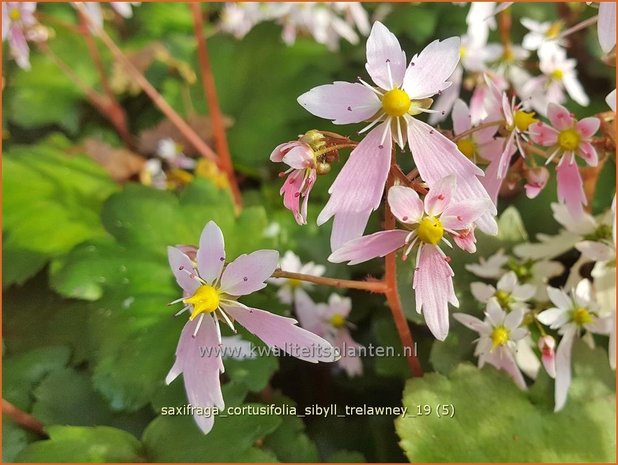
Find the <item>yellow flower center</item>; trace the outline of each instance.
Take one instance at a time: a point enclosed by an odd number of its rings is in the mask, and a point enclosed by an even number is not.
[[[518,130],[523,132],[528,130],[529,126],[534,123],[538,122],[538,119],[534,118],[535,112],[526,112],[521,110],[517,110],[514,114],[514,123]]]
[[[557,80],[559,81],[563,79],[564,74],[562,70],[560,69],[556,69],[551,73],[551,77],[555,80]]]
[[[499,304],[503,309],[509,309],[513,301],[513,299],[510,293],[506,291],[502,290],[498,290],[495,294],[495,297]]]
[[[582,326],[586,324],[591,323],[593,319],[588,309],[582,307],[578,307],[573,310],[571,316],[572,319],[577,325]]]
[[[464,154],[468,159],[473,159],[476,152],[476,145],[471,138],[466,138],[458,140],[456,144],[460,152]]]
[[[300,280],[296,279],[288,279],[288,282],[291,288],[296,288],[300,287],[302,283]]]
[[[408,112],[411,104],[411,100],[406,92],[400,89],[394,89],[389,91],[383,96],[382,103],[383,108],[386,113],[391,116],[398,117],[402,116]]]
[[[329,321],[332,326],[338,329],[344,327],[346,322],[346,320],[344,316],[340,314],[335,314],[330,317]]]
[[[548,39],[553,39],[557,38],[560,33],[562,29],[562,23],[560,21],[552,23],[552,24],[546,32],[545,35]]]
[[[494,349],[495,348],[503,345],[507,343],[509,339],[509,332],[507,328],[503,326],[499,326],[494,328],[491,334],[492,345]]]
[[[510,63],[514,61],[515,57],[515,56],[511,47],[510,46],[506,46],[503,51],[502,58],[505,62]]]
[[[21,19],[21,13],[19,9],[15,8],[14,8],[10,10],[9,14],[9,18],[13,21],[17,21]]]
[[[567,129],[560,132],[558,136],[558,143],[561,148],[566,151],[571,151],[575,150],[579,146],[581,138],[580,134],[574,129]]]
[[[442,238],[444,233],[444,229],[439,219],[435,217],[427,216],[421,220],[417,230],[417,235],[420,240],[425,243],[436,245]]]
[[[208,285],[201,285],[191,297],[183,300],[185,304],[193,305],[193,310],[189,320],[192,320],[201,313],[212,313],[218,308],[220,301],[220,295],[218,290],[212,286]]]
[[[459,52],[460,50],[460,58],[464,58],[466,55],[467,51],[465,47],[463,46],[461,46]]]

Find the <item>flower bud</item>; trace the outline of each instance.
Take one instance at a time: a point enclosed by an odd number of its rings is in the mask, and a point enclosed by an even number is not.
[[[556,374],[555,347],[556,343],[553,337],[548,335],[545,335],[540,338],[538,342],[538,346],[541,352],[541,356],[544,368],[551,378],[555,378]]]

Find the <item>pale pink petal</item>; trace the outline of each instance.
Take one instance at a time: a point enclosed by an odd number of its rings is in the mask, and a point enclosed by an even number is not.
[[[555,128],[560,131],[573,127],[575,123],[575,120],[570,112],[564,107],[558,104],[554,103],[548,103],[548,109],[547,113],[550,121]]]
[[[434,40],[417,55],[413,57],[405,73],[403,87],[410,97],[414,99],[422,99],[436,94],[450,86],[451,84],[447,79],[451,76],[459,62],[460,56],[460,41],[459,37],[452,37],[442,41]]]
[[[365,211],[348,213],[346,212],[339,212],[335,214],[333,222],[330,240],[331,250],[335,251],[348,242],[361,236],[362,236],[372,210],[367,210]]]
[[[281,188],[280,193],[283,197],[284,207],[292,212],[297,223],[302,225],[306,223],[306,218],[300,213],[300,190],[304,177],[304,171],[296,170],[289,174]]]
[[[520,389],[525,390],[527,389],[527,387],[521,371],[517,365],[514,355],[509,349],[503,346],[494,352],[497,354],[495,358],[499,366],[496,367],[503,370],[510,375]]]
[[[575,336],[576,327],[569,327],[562,336],[556,352],[556,366],[555,389],[555,407],[554,411],[560,411],[564,406],[567,400],[567,396],[571,381],[571,362],[572,348]]]
[[[561,309],[557,308],[550,308],[539,313],[536,318],[545,325],[555,329],[559,328],[563,325],[568,322],[570,318],[568,313]]]
[[[470,286],[472,295],[480,302],[485,303],[495,294],[496,290],[493,286],[487,284],[482,282],[472,282]]]
[[[589,166],[598,166],[598,155],[596,150],[592,144],[588,142],[580,142],[579,149],[577,153],[584,159]]]
[[[571,308],[572,304],[571,298],[563,290],[556,288],[548,286],[547,291],[549,297],[552,303],[558,308],[563,310],[567,310]]]
[[[584,89],[582,85],[577,78],[577,76],[574,71],[569,73],[565,73],[562,82],[567,92],[571,98],[581,106],[588,106],[590,102],[589,98]]]
[[[462,313],[453,313],[454,319],[461,323],[468,328],[481,334],[489,332],[489,327],[486,323],[479,319],[471,315]]]
[[[241,304],[229,304],[223,303],[222,307],[232,318],[271,347],[276,347],[292,356],[313,363],[320,362],[332,362],[336,360],[335,351],[331,344],[322,338],[306,330],[296,326],[297,321],[291,318],[283,317],[263,310],[241,306]]]
[[[353,377],[362,375],[363,371],[362,361],[360,356],[356,356],[350,355],[352,351],[355,351],[364,347],[353,340],[347,328],[343,328],[338,331],[335,340],[335,345],[341,354],[341,358],[338,362],[339,366],[344,370],[349,377]]]
[[[294,141],[292,142],[286,142],[278,145],[272,152],[270,156],[270,161],[277,162],[282,162],[283,158],[287,152],[300,143],[301,142]]]
[[[331,195],[326,205],[318,216],[317,225],[321,225],[337,213],[349,214],[362,212],[364,217],[368,218],[367,212],[377,209],[381,202],[384,189],[390,166],[392,139],[388,135],[382,143],[382,137],[385,128],[382,124],[371,131],[352,152],[346,163],[329,189]],[[365,229],[366,221],[360,229],[360,234]],[[356,237],[351,235],[343,234],[349,238]]]
[[[217,323],[211,315],[202,315],[198,333],[194,334],[200,319],[187,322],[182,331],[176,351],[176,361],[166,378],[166,384],[170,384],[179,374],[183,374],[186,393],[189,403],[195,407],[224,409],[224,404],[221,389],[219,376],[224,370],[221,358],[221,338],[217,327]],[[214,416],[195,415],[194,419],[204,434],[208,433],[214,424]]]
[[[110,4],[115,11],[123,17],[125,18],[129,18],[133,15],[131,2],[110,2]]]
[[[210,284],[219,278],[225,262],[224,238],[221,230],[215,222],[211,221],[205,227],[201,234],[197,256],[197,264],[200,277]]]
[[[605,100],[610,109],[615,112],[616,110],[616,89],[615,89],[607,95]]]
[[[300,288],[296,290],[294,304],[295,311],[301,326],[309,331],[322,336],[325,332],[324,325],[319,315],[319,307],[304,290]]]
[[[448,302],[457,307],[459,304],[454,292],[452,278],[454,274],[451,268],[436,246],[423,245],[420,252],[413,279],[413,289],[415,290],[416,308],[418,312],[423,314],[428,327],[436,339],[443,341],[448,334],[449,325]]]
[[[168,247],[168,259],[170,266],[178,284],[188,295],[192,295],[196,291],[200,284],[192,275],[195,275],[193,264],[189,257],[177,248],[175,247]]]
[[[454,104],[460,95],[462,84],[463,67],[458,66],[449,79],[452,83],[452,85],[442,91],[440,95],[435,100],[431,110],[436,110],[436,113],[430,113],[428,121],[430,125],[434,125],[446,119]]]
[[[223,292],[233,296],[240,296],[252,293],[265,287],[266,285],[265,281],[272,275],[278,264],[279,255],[277,251],[271,250],[259,250],[250,254],[242,254],[226,267],[221,278],[221,282],[220,287]]]
[[[558,197],[559,201],[565,204],[573,217],[578,217],[584,214],[583,206],[587,204],[587,200],[583,188],[583,182],[577,165],[573,160],[572,162],[564,157],[556,169],[558,192]]]
[[[394,216],[402,223],[418,223],[423,215],[423,204],[418,195],[413,189],[403,186],[392,186],[388,192],[388,203]]]
[[[575,248],[583,254],[587,259],[594,261],[607,261],[615,259],[616,250],[607,244],[599,242],[587,240],[586,241],[582,241],[575,244]]]
[[[452,113],[453,129],[456,136],[468,130],[472,127],[470,110],[464,101],[459,98],[455,103],[453,107]]]
[[[295,169],[300,170],[309,168],[314,165],[314,158],[312,149],[308,145],[304,144],[299,144],[287,152],[282,159],[282,162]]]
[[[428,125],[414,118],[408,118],[408,142],[416,165],[422,178],[432,187],[436,182],[445,177],[454,174],[457,178],[457,189],[454,194],[453,201],[474,198],[490,198],[486,190],[477,177],[483,175],[482,171],[459,151],[454,143]],[[491,212],[486,214],[477,221],[478,226],[487,234],[497,234],[497,224],[492,215],[496,213],[495,207]]]
[[[504,324],[507,328],[514,329],[520,325],[524,318],[524,314],[523,310],[519,309],[514,309],[505,316]]]
[[[552,146],[557,143],[558,136],[558,132],[554,129],[548,125],[542,122],[534,123],[529,127],[529,133],[532,140],[536,143],[546,147]]]
[[[488,199],[471,199],[449,205],[440,218],[442,225],[446,228],[457,231],[466,229],[481,216],[493,207],[493,203]]]
[[[336,263],[348,262],[349,266],[364,262],[371,259],[384,256],[398,249],[404,245],[409,232],[402,230],[390,230],[377,232],[370,235],[357,238],[350,241],[334,251],[328,258],[329,262]]]
[[[476,239],[474,229],[474,227],[470,227],[456,232],[459,234],[453,236],[453,239],[457,246],[469,253],[476,253]]]
[[[345,124],[362,122],[369,119],[377,113],[381,107],[380,100],[374,92],[362,84],[337,81],[331,84],[316,87],[298,97],[299,104],[312,114],[325,119],[333,120],[333,124]]]
[[[496,137],[494,140],[492,136],[492,140],[484,143],[477,143],[477,154],[482,158],[488,161],[492,161],[498,158],[502,153],[506,139],[501,137]]]
[[[595,135],[598,130],[600,126],[600,119],[595,117],[587,117],[577,122],[576,125],[577,130],[583,138],[589,138]]]
[[[599,5],[597,30],[599,42],[604,53],[608,53],[615,47],[616,41],[616,5],[614,1],[608,2],[600,2]]]
[[[366,68],[374,83],[383,89],[388,90],[399,87],[403,84],[406,65],[406,58],[396,37],[380,22],[376,21],[374,23],[367,41],[366,50],[367,61]]]
[[[439,215],[449,206],[453,203],[453,197],[457,187],[457,179],[455,175],[451,175],[437,181],[431,186],[429,191],[424,200],[424,205],[425,211],[428,215],[433,216]]]

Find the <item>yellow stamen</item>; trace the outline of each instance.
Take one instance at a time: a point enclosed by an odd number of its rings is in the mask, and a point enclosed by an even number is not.
[[[383,97],[382,103],[383,109],[389,116],[400,117],[407,113],[411,105],[411,101],[407,93],[400,89],[394,89],[387,92]]]
[[[201,313],[212,313],[219,307],[220,299],[220,295],[218,290],[212,286],[208,285],[201,285],[191,297],[183,300],[184,304],[189,304],[193,306],[193,310],[189,320],[192,320]]]
[[[289,285],[293,288],[297,288],[301,286],[302,283],[303,282],[297,279],[289,278],[288,281]]]
[[[551,74],[551,76],[554,80],[558,80],[559,81],[563,79],[564,75],[563,71],[560,69],[555,69]]]
[[[332,326],[338,329],[344,327],[346,322],[346,320],[344,316],[340,314],[335,314],[330,317],[329,321]]]
[[[509,292],[502,290],[498,290],[494,295],[500,306],[504,309],[509,309],[514,300]]]
[[[561,148],[566,151],[571,151],[575,150],[579,146],[581,138],[580,134],[574,129],[567,129],[560,132],[558,136],[558,143]]]
[[[433,103],[433,99],[429,98],[418,100],[412,100],[408,113],[411,115],[417,115],[423,112],[422,110],[430,108]]]
[[[421,220],[417,230],[417,235],[420,240],[425,243],[436,245],[442,238],[444,234],[444,229],[439,219],[435,217],[426,216]]]
[[[460,152],[464,154],[468,159],[473,159],[476,152],[476,145],[471,138],[466,138],[458,140],[456,144]]]
[[[593,319],[588,309],[582,307],[578,307],[573,310],[571,316],[572,319],[577,325],[582,326],[586,324],[591,323]]]
[[[530,125],[539,121],[535,117],[535,112],[527,112],[520,110],[516,110],[514,116],[514,121],[515,125],[519,131],[527,131]]]
[[[495,348],[503,345],[507,343],[509,339],[509,331],[506,327],[502,326],[497,326],[499,327],[494,328],[491,334],[492,345],[494,349]]]
[[[552,24],[546,32],[545,35],[548,39],[553,39],[557,38],[560,33],[562,29],[562,23],[560,21],[552,23]]]
[[[15,8],[14,8],[9,11],[9,17],[11,20],[12,21],[17,21],[21,19],[21,13],[19,9]]]
[[[467,51],[465,47],[464,46],[460,46],[460,58],[464,58],[466,55]]]

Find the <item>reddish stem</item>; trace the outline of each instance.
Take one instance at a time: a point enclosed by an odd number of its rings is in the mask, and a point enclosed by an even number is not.
[[[385,294],[399,335],[403,346],[410,349],[406,357],[409,367],[414,377],[423,377],[423,370],[415,353],[414,347],[414,340],[401,304],[397,284],[397,277],[396,252],[392,252],[385,257],[385,281],[387,288]],[[385,204],[385,230],[395,229],[396,224],[394,215],[393,215],[387,202]],[[394,169],[391,169],[387,180],[386,192],[395,182],[395,178]],[[392,155],[391,167],[397,167],[394,151]]]
[[[232,162],[226,135],[225,127],[222,113],[219,105],[214,78],[210,64],[206,40],[205,36],[203,32],[204,26],[202,12],[200,3],[191,3],[190,6],[193,16],[194,22],[194,29],[197,45],[199,62],[201,70],[203,90],[209,106],[213,129],[214,139],[216,149],[219,156],[219,165],[226,172],[235,202],[238,208],[242,206],[242,197]]]
[[[2,413],[13,420],[17,424],[26,429],[35,433],[44,438],[49,438],[48,434],[44,430],[44,426],[41,422],[31,415],[18,408],[4,399],[2,399]]]
[[[304,274],[291,272],[287,272],[282,270],[277,270],[271,275],[276,278],[283,278],[292,279],[309,282],[320,285],[324,285],[339,288],[343,288],[363,290],[370,292],[381,293],[386,293],[387,289],[387,285],[382,281],[362,281],[348,280],[318,276]]]

